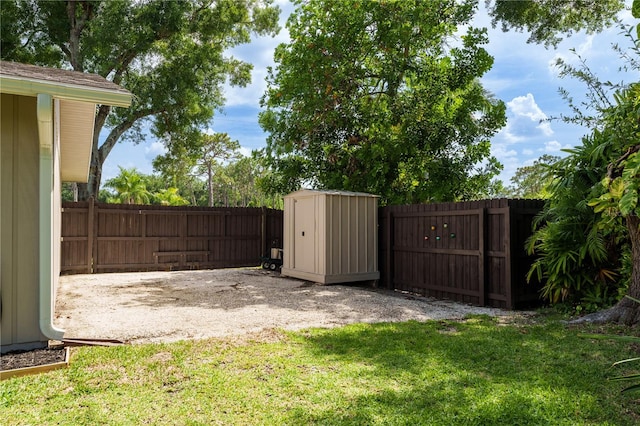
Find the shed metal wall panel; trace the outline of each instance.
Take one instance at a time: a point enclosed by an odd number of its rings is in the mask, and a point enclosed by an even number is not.
[[[323,191],[301,190],[285,196],[284,227],[284,252],[282,274],[321,283],[333,283],[372,280],[379,280],[377,245],[377,197],[369,194],[334,191]]]

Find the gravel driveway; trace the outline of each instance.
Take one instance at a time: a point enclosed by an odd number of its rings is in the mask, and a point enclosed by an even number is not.
[[[458,319],[470,314],[486,314],[494,316],[511,316],[515,313],[496,309],[475,307],[354,285],[320,285],[300,280],[280,277],[278,273],[252,268],[190,271],[73,275],[61,277],[57,297],[55,324],[66,330],[65,338],[112,338],[134,343],[161,342],[245,334],[276,328],[294,330],[311,327],[331,327],[360,322],[385,322],[438,319]]]

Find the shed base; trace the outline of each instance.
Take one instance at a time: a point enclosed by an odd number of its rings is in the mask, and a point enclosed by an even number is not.
[[[377,280],[381,277],[379,271],[371,272],[357,273],[330,275],[317,274],[282,267],[281,275],[296,278],[302,279],[322,284],[332,284],[363,281]]]

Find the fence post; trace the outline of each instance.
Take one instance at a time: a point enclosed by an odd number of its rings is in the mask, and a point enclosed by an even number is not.
[[[387,210],[387,218],[386,241],[387,241],[385,265],[385,273],[386,287],[390,290],[394,290],[395,286],[393,280],[393,273],[392,269],[393,265],[393,252],[392,254],[393,246],[393,227],[394,223],[393,218],[393,213],[390,207],[388,206],[384,208],[388,209]]]
[[[478,265],[479,295],[479,306],[486,306],[486,282],[485,265],[488,258],[485,254],[485,237],[487,233],[486,218],[486,208],[482,207],[479,211],[478,215],[479,219],[479,241],[478,245],[479,253]]]
[[[511,267],[513,260],[511,250],[511,243],[512,239],[511,236],[513,232],[511,222],[512,208],[507,204],[504,223],[504,233],[505,239],[504,243],[505,259],[505,268],[504,275],[505,273],[506,309],[510,310],[513,309],[512,275],[512,267]]]
[[[265,206],[262,206],[261,209],[261,248],[258,255],[262,256],[268,250],[267,245],[267,210]]]
[[[86,272],[89,274],[93,273],[94,242],[94,210],[95,212],[94,204],[95,202],[93,197],[90,197],[88,201],[87,220],[87,268]]]

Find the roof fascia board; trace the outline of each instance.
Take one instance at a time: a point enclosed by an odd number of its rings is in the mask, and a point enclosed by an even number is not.
[[[96,103],[97,104],[125,107],[130,106],[132,99],[132,95],[128,93],[123,93],[111,90],[66,84],[62,83],[54,83],[28,79],[5,76],[0,76],[0,88],[3,93],[7,93],[28,96],[36,96],[39,94],[46,93],[57,99],[63,99]]]

